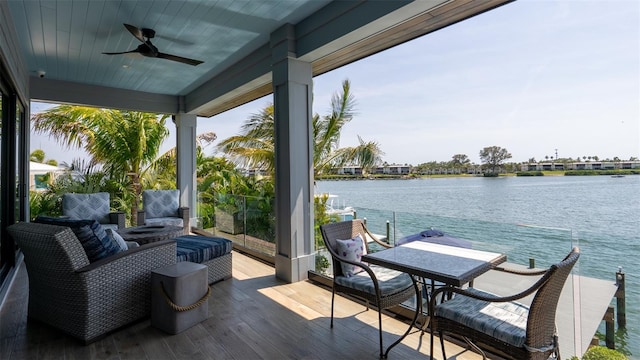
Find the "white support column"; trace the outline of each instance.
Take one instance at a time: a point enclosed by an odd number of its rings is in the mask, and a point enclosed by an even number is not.
[[[312,181],[313,183],[312,136],[312,68],[310,63],[296,60],[294,53],[295,39],[292,26],[287,25],[274,32],[271,37],[273,64],[274,110],[275,120],[275,163],[276,253],[275,264],[277,277],[288,282],[296,282],[308,278],[308,271],[314,268],[315,262],[312,216],[313,208]]]
[[[197,194],[196,181],[196,157],[197,115],[189,114],[179,113],[174,118],[174,122],[176,126],[176,148],[178,156],[177,161],[177,188],[181,191],[180,206],[189,206],[190,214],[190,220],[191,226],[195,226],[196,210],[196,198]]]

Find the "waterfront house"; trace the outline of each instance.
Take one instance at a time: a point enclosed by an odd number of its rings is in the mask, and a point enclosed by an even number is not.
[[[569,170],[604,170],[627,169],[636,169],[640,168],[640,161],[636,160],[628,160],[626,161],[602,161],[580,162],[566,162],[568,163],[555,162],[525,163],[520,165],[521,171],[540,171]]]

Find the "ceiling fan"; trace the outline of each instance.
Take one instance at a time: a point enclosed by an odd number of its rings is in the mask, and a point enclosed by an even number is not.
[[[204,63],[202,61],[164,53],[158,51],[157,47],[152,44],[150,39],[155,36],[155,32],[153,29],[143,28],[139,28],[125,23],[124,26],[132,35],[142,42],[136,49],[123,52],[104,52],[101,54],[114,55],[132,53],[138,53],[144,56],[158,58],[175,61],[194,66]]]

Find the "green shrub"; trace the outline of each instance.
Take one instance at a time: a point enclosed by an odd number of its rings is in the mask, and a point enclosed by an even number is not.
[[[586,170],[568,170],[565,172],[565,176],[578,176],[601,175],[634,175],[640,173],[639,169],[628,170],[630,169],[618,170],[607,170],[603,169],[599,170],[590,170],[584,169]]]
[[[603,346],[596,346],[592,347],[583,355],[582,360],[627,360],[627,357],[623,354],[615,350],[607,348]]]
[[[544,173],[541,171],[518,171],[520,172],[516,172],[516,176],[544,176]]]
[[[318,272],[322,274],[326,274],[327,270],[330,265],[329,261],[324,255],[316,254],[315,263],[317,273]]]

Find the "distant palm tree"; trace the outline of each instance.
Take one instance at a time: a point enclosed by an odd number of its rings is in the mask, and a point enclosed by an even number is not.
[[[131,111],[124,111],[67,105],[60,105],[32,116],[32,123],[36,132],[48,134],[69,148],[82,148],[90,155],[92,164],[101,164],[105,172],[114,177],[119,177],[124,181],[128,180],[132,193],[131,215],[133,224],[137,223],[137,212],[142,189],[140,181],[143,172],[158,156],[160,146],[169,134],[165,124],[168,115],[161,115]]]
[[[312,121],[313,135],[313,153],[314,177],[328,173],[332,170],[349,164],[360,165],[365,173],[372,167],[380,163],[383,154],[377,142],[366,142],[358,136],[359,145],[352,147],[339,147],[340,134],[342,127],[353,119],[354,114],[355,100],[350,91],[350,84],[349,80],[344,80],[342,86],[342,92],[331,97],[331,114],[321,117],[317,114],[313,115]],[[237,163],[245,167],[264,170],[272,174],[275,168],[274,139],[275,130],[274,111],[273,104],[269,104],[258,113],[251,116],[241,128],[241,134],[225,139],[218,145],[218,149],[228,155]]]

